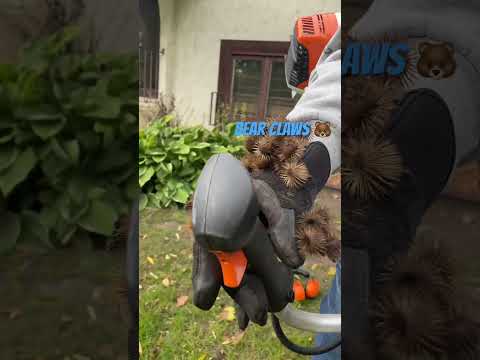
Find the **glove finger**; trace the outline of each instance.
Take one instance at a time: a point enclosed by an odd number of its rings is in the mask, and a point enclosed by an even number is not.
[[[246,313],[238,304],[235,304],[236,312],[236,316],[238,325],[240,330],[244,331],[247,328],[249,321],[248,315]]]
[[[297,268],[303,264],[306,259],[299,253],[295,235],[295,210],[282,208],[281,204],[274,190],[265,182],[261,180],[255,179],[253,183],[257,198],[258,203],[268,223],[268,227],[270,238],[277,254],[283,263],[292,268]]]
[[[222,274],[220,265],[215,255],[210,252],[195,241],[193,247],[193,265],[192,274],[193,296],[193,301],[194,305],[203,310],[209,310],[213,305],[218,295],[222,282]]]
[[[226,291],[243,310],[251,321],[259,325],[263,326],[267,323],[268,313],[268,302],[266,292],[262,282],[259,278],[252,274],[246,274],[244,280],[239,288],[231,289],[233,288],[223,287]]]
[[[288,209],[280,209],[282,212],[282,220],[274,226],[269,229],[270,238],[277,254],[281,261],[289,267],[292,268],[297,268],[303,265],[305,261],[305,257],[299,252],[297,241],[295,234],[296,222],[294,210]]]

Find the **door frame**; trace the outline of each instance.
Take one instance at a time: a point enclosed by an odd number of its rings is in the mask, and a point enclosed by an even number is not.
[[[286,41],[256,41],[234,40],[221,40],[220,60],[217,90],[217,109],[220,104],[227,105],[231,105],[233,90],[233,63],[235,58],[244,58],[248,57],[257,58],[273,57],[284,58],[288,53],[290,42]],[[267,59],[263,61],[262,74],[262,79],[260,99],[265,99],[268,95],[269,81],[270,77],[268,73],[272,69],[268,64],[272,59]],[[263,106],[259,106],[259,111],[258,118],[261,119],[265,117]]]

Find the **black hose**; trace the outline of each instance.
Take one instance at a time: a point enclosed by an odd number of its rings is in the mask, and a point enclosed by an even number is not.
[[[277,317],[272,314],[272,325],[277,337],[283,345],[292,351],[302,355],[318,355],[326,353],[331,351],[341,345],[341,338],[337,341],[333,343],[326,346],[322,345],[323,346],[304,347],[293,343],[288,339],[283,330]]]

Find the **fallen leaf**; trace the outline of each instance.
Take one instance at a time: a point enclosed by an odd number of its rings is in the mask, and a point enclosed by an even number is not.
[[[22,311],[19,309],[12,309],[14,310],[10,311],[9,315],[9,319],[12,320],[16,319],[17,318],[22,315]]]
[[[217,349],[212,359],[217,360],[225,360],[226,358],[226,353],[222,350],[224,349]]]
[[[181,307],[185,305],[188,301],[188,296],[184,295],[183,295],[179,297],[178,297],[176,302],[176,306],[179,307]]]
[[[223,310],[219,316],[220,320],[233,321],[235,320],[235,308],[231,306],[227,306],[223,308]]]
[[[226,340],[221,344],[226,345],[230,344],[235,345],[239,343],[243,337],[245,333],[246,332],[242,331],[230,337],[226,338]]]
[[[169,253],[170,257],[175,258],[179,257],[175,254],[171,253],[170,254]]]
[[[207,354],[203,354],[197,359],[200,360],[206,360],[207,356]]]
[[[475,219],[473,215],[471,214],[463,214],[461,218],[461,220],[464,224],[469,225],[475,222]]]
[[[176,239],[179,240],[180,240],[180,237],[178,233],[175,233]]]
[[[162,285],[166,286],[164,287],[169,287],[171,283],[169,279],[167,278],[166,278],[162,280]]]
[[[332,277],[336,275],[336,271],[335,267],[330,267],[327,272],[328,277],[329,276],[333,276]]]
[[[92,292],[92,299],[97,302],[101,301],[102,298],[103,288],[98,286],[94,288]]]
[[[95,310],[92,306],[88,305],[90,306],[87,306],[87,311],[89,316],[91,320],[92,321],[96,321],[97,318]]]
[[[143,351],[142,346],[140,341],[139,344],[139,355],[142,355],[143,353]]]
[[[170,255],[166,254],[168,255],[165,255],[165,260],[169,260],[170,259]]]
[[[155,264],[155,260],[151,257],[149,256],[148,255],[147,260],[151,265],[154,265]]]
[[[157,280],[158,278],[159,277],[152,272],[148,273],[150,274],[150,276]]]
[[[313,270],[315,270],[319,265],[316,263],[312,265],[311,268]]]

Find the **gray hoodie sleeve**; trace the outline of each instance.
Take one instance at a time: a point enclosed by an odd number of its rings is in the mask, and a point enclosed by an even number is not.
[[[294,108],[287,116],[287,121],[308,121],[312,123],[312,133],[310,139],[312,141],[322,142],[328,150],[331,164],[331,174],[339,169],[341,160],[341,33],[340,28],[327,45],[310,77],[308,86],[300,99]],[[317,123],[324,123],[331,130],[322,136],[316,135],[314,131]]]

